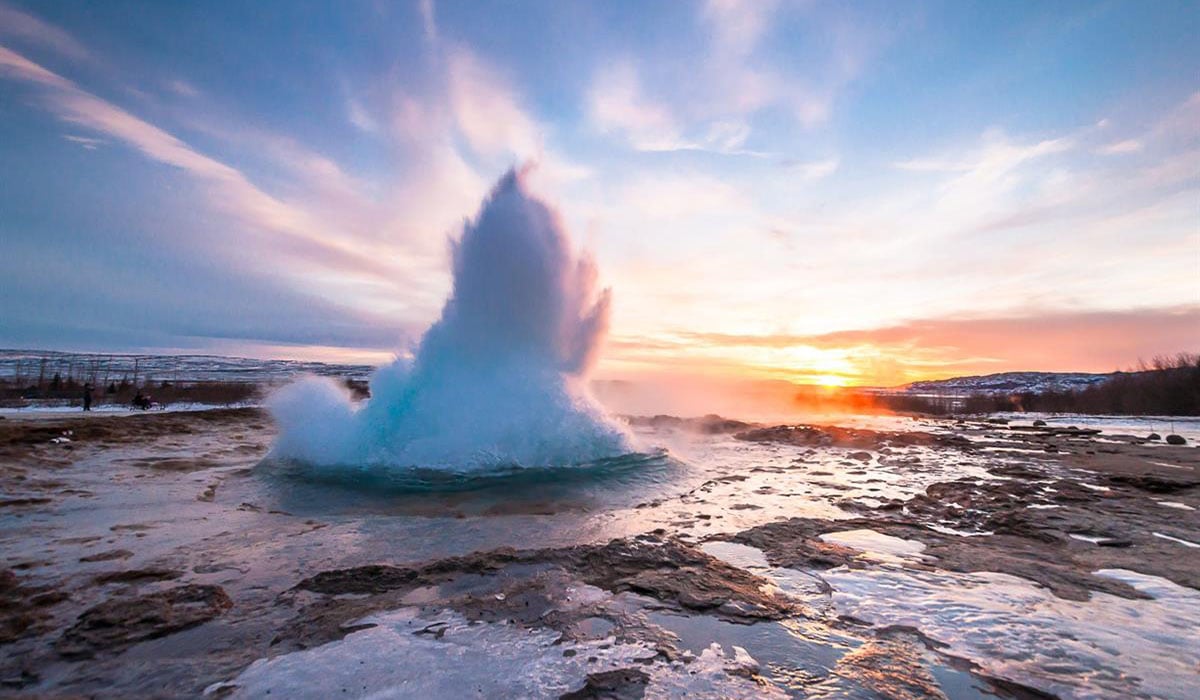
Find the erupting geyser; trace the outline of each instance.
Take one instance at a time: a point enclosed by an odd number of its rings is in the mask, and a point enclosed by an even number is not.
[[[590,258],[574,256],[560,216],[528,191],[523,171],[511,171],[501,179],[453,248],[453,290],[438,320],[424,335],[412,359],[400,359],[380,369],[371,380],[371,399],[356,405],[343,387],[328,379],[308,378],[279,390],[268,403],[282,430],[272,455],[322,465],[378,465],[448,469],[465,471],[498,466],[553,466],[583,463],[630,452],[626,435],[587,394],[585,379],[608,327],[609,291],[596,292],[596,270]]]

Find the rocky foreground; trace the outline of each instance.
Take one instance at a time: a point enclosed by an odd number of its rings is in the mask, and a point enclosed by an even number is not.
[[[725,421],[646,426],[677,441],[702,440],[705,451],[652,485],[634,484],[628,502],[567,491],[515,501],[469,493],[376,499],[365,507],[354,495],[323,511],[255,469],[273,435],[268,419],[253,408],[125,417],[15,418],[0,420],[0,688],[15,696],[224,697],[363,695],[389,688],[396,696],[505,695],[575,698],[691,697],[1034,698],[1062,696],[1193,697],[1200,692],[1196,654],[1184,642],[1191,632],[1155,622],[1160,607],[1174,605],[1179,624],[1189,624],[1200,608],[1200,453],[1192,445],[1084,430],[985,423],[928,422],[903,430],[802,426],[761,427]],[[972,613],[981,638],[928,623],[940,607],[1000,604],[979,597],[1003,589],[1029,607],[1029,620]],[[1109,634],[1104,612],[1124,608],[1158,637],[1148,653],[1083,642]],[[990,648],[982,639],[1013,639],[1031,648]]]

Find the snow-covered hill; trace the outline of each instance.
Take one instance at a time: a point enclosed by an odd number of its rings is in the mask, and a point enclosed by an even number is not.
[[[991,375],[959,377],[942,380],[914,382],[902,388],[906,393],[919,394],[991,394],[1038,393],[1081,390],[1112,378],[1117,373],[1096,374],[1088,373],[1040,372],[1006,372]]]
[[[0,379],[33,383],[50,380],[55,374],[87,381],[118,382],[122,380],[195,382],[204,381],[275,383],[306,373],[366,380],[374,368],[369,366],[283,360],[265,360],[205,355],[155,355],[95,354],[43,351],[8,350],[0,349]]]

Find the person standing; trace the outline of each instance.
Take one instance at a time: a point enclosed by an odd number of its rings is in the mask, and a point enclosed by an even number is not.
[[[93,398],[93,389],[91,383],[86,383],[83,388],[83,394],[82,398],[84,411],[90,411]]]

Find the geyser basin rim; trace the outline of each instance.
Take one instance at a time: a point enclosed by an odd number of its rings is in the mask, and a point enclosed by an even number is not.
[[[455,470],[414,466],[400,468],[389,464],[319,465],[292,459],[267,458],[257,465],[256,470],[271,475],[306,481],[395,493],[416,492],[467,492],[539,483],[568,484],[616,479],[633,474],[647,476],[680,465],[665,449],[649,452],[638,452],[581,463],[546,466],[497,465],[493,467]]]

